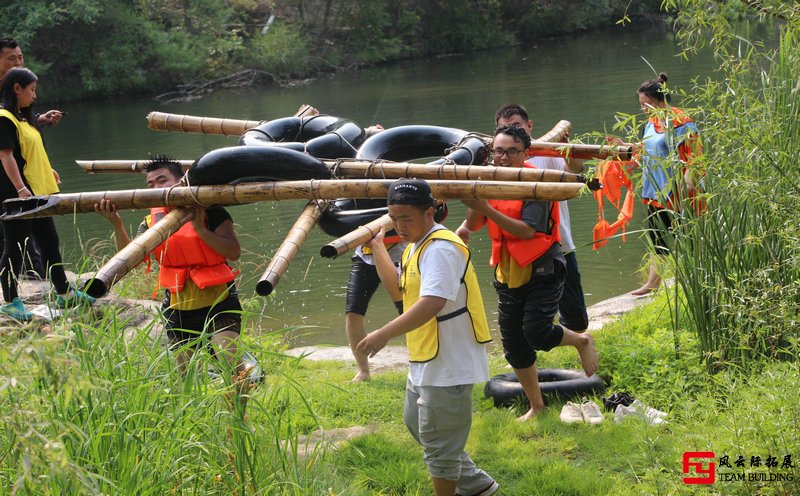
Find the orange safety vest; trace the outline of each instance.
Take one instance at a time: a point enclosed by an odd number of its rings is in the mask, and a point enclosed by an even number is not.
[[[488,220],[487,227],[492,244],[492,250],[490,262],[490,266],[494,267],[500,261],[504,244],[510,254],[520,267],[525,267],[543,255],[555,243],[560,241],[559,227],[560,219],[558,203],[554,200],[551,204],[549,226],[549,234],[538,230],[534,237],[528,240],[515,237],[504,231],[494,221]],[[499,212],[509,217],[520,220],[522,219],[522,210],[524,202],[520,200],[489,200],[489,204]]]
[[[215,251],[203,241],[194,229],[192,223],[188,222],[155,249],[152,253],[160,265],[159,280],[159,287],[166,288],[177,293],[183,289],[187,276],[201,289],[232,282],[238,273],[233,271],[226,263],[226,259]],[[148,222],[148,227],[160,220],[168,211],[165,207],[151,208]]]
[[[629,161],[609,160],[603,160],[598,165],[596,176],[602,184],[602,189],[594,191],[594,196],[598,204],[598,220],[593,230],[593,250],[599,249],[607,243],[609,238],[613,236],[621,229],[623,242],[626,240],[625,229],[633,216],[634,198],[633,187],[626,170]],[[605,196],[615,207],[619,213],[616,221],[612,225],[605,220],[603,208]],[[626,196],[620,208],[621,187],[627,188]]]

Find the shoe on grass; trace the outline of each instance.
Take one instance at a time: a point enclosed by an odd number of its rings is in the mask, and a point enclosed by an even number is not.
[[[590,401],[584,396],[580,405],[580,410],[584,421],[591,424],[598,424],[602,422],[604,418],[602,413],[598,405],[592,401]]]
[[[567,402],[562,408],[560,415],[561,421],[568,423],[572,423],[583,422],[584,420],[583,413],[582,415],[581,405],[571,402]]]
[[[26,310],[23,302],[20,297],[16,297],[11,302],[1,306],[0,309],[0,313],[20,321],[28,321],[32,319],[33,315],[30,311]]]
[[[96,301],[96,299],[81,291],[76,289],[72,289],[65,295],[58,295],[55,303],[57,308],[62,309],[75,307],[83,305],[86,306],[92,306]]]
[[[496,481],[492,480],[492,482],[486,487],[478,492],[468,496],[489,496],[493,495],[498,491],[500,486]],[[457,493],[456,496],[464,496],[460,493]]]
[[[637,399],[632,402],[630,406],[634,407],[638,410],[642,411],[646,416],[657,417],[663,419],[667,418],[667,413],[648,406],[642,403],[640,400]]]
[[[665,420],[655,415],[646,412],[632,405],[630,406],[618,405],[615,411],[614,420],[615,423],[619,423],[623,421],[624,417],[630,416],[634,416],[642,420],[649,425],[659,425],[669,423]]]

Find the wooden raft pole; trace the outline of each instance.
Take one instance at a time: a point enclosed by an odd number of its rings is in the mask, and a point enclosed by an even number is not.
[[[150,160],[96,160],[90,161],[76,160],[76,163],[86,172],[90,174],[117,173],[141,173]],[[193,160],[176,160],[185,170],[192,166]]]
[[[536,139],[536,141],[551,142],[566,142],[571,131],[571,123],[566,120],[561,120],[549,131],[547,133]]]
[[[337,161],[323,160],[325,164],[334,171],[337,176],[343,178],[383,178],[387,179],[407,177],[413,177],[422,179],[503,181],[586,182],[583,176],[567,172],[544,169],[518,168],[475,165],[457,165],[447,164],[437,165],[362,161],[354,160]],[[90,173],[125,172],[139,172],[148,161],[142,160],[121,161],[106,160],[104,161],[76,161],[84,170]],[[178,162],[185,167],[193,162],[183,160]]]
[[[178,230],[184,224],[192,220],[195,211],[188,208],[179,208],[169,212],[159,221],[139,236],[135,238],[124,248],[117,253],[97,271],[95,275],[85,283],[83,291],[93,297],[98,298],[104,296],[114,284],[149,256],[154,249],[167,240],[170,235]]]
[[[157,131],[214,134],[228,136],[239,136],[247,130],[257,126],[264,121],[231,119],[195,116],[158,112],[154,111],[149,113],[146,117],[148,129]]]
[[[528,149],[529,156],[543,156],[582,159],[604,159],[615,158],[621,160],[630,160],[633,152],[633,147],[627,146],[616,146],[562,143],[552,142],[534,141]]]
[[[271,294],[286,271],[288,267],[306,240],[310,231],[315,225],[321,214],[322,210],[316,201],[312,200],[305,207],[271,260],[267,268],[256,285],[256,293],[264,297]]]
[[[158,131],[212,134],[231,136],[239,136],[247,130],[257,126],[265,121],[245,120],[183,115],[152,111],[146,117],[148,128]],[[313,107],[304,103],[293,116],[302,117],[308,115],[314,115],[320,113]]]
[[[340,237],[321,247],[320,252],[321,256],[327,258],[334,258],[355,248],[366,243],[378,233],[381,227],[385,227],[386,231],[393,229],[393,224],[391,219],[387,213],[379,218],[357,228],[345,235]]]
[[[376,198],[385,198],[393,180],[359,179],[344,180],[312,180],[244,183],[229,185],[200,186],[89,192],[11,199],[3,203],[3,220],[12,220],[78,213],[94,212],[94,204],[103,199],[113,200],[118,210],[144,209],[162,206],[227,205],[299,199]],[[566,200],[575,197],[585,184],[580,183],[561,183],[489,181],[453,181],[431,180],[429,184],[436,199],[477,199]]]

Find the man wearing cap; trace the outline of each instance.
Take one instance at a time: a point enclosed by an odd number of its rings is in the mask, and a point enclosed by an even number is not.
[[[434,221],[434,199],[426,181],[402,178],[391,185],[387,199],[388,208],[395,230],[403,241],[410,243],[404,252],[399,276],[383,243],[383,230],[370,242],[380,277],[387,285],[396,280],[402,293],[404,313],[365,337],[357,346],[359,352],[373,356],[392,338],[406,334],[410,363],[405,395],[404,420],[411,434],[423,446],[425,462],[431,476],[435,495],[487,496],[495,493],[500,486],[485,472],[477,468],[464,449],[471,426],[473,384],[487,381],[489,377],[485,344],[491,340],[481,295],[468,248],[455,234]]]

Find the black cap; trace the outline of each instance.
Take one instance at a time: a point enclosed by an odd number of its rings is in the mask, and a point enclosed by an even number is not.
[[[426,181],[418,179],[399,179],[390,186],[387,196],[387,205],[411,205],[431,207],[434,206],[434,199],[429,186]]]

